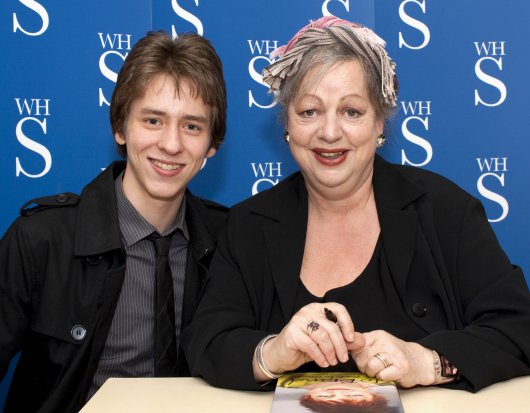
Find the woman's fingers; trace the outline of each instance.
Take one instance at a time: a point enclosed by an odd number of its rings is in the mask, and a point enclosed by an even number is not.
[[[339,328],[344,341],[350,343],[354,341],[356,337],[355,335],[355,331],[353,322],[348,312],[345,307],[339,304],[335,303],[327,303],[325,309],[326,307],[330,313],[337,319],[336,323]]]
[[[366,374],[372,377],[376,377],[380,378],[380,374],[388,373],[388,369],[395,374],[398,373],[399,369],[397,366],[402,363],[396,364],[396,357],[395,353],[392,353],[380,351],[375,353],[370,357],[367,360],[364,367]]]
[[[339,362],[345,362],[349,359],[348,348],[348,344],[352,343],[356,337],[353,323],[349,314],[345,307],[337,303],[328,303],[318,306],[318,317],[323,320],[321,323],[323,330],[315,339],[326,356],[331,365],[335,365]]]
[[[337,363],[333,346],[326,331],[319,326],[313,330],[309,329],[309,332],[303,335],[300,339],[300,343],[299,350],[307,355],[309,359],[314,361],[321,367],[328,367]],[[314,319],[313,322],[317,323]]]
[[[359,351],[363,349],[366,345],[366,339],[363,333],[358,332],[354,332],[354,340],[350,342],[347,343],[347,348],[349,353],[354,353]]]
[[[286,342],[291,343],[292,349],[303,353],[321,367],[329,367],[348,360],[348,346],[355,342],[356,336],[351,318],[344,306],[336,303],[330,303],[322,304],[314,303],[304,307],[294,316],[286,329],[281,333],[286,335]]]
[[[433,376],[432,351],[416,343],[410,342],[406,342],[384,331],[372,331],[364,334],[366,345],[362,350],[352,352],[352,355],[360,371],[370,376],[385,380],[395,381],[403,387],[409,387],[420,384],[425,385],[431,384],[433,380]]]

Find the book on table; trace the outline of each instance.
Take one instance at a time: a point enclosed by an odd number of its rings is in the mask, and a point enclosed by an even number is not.
[[[403,407],[396,387],[393,382],[383,381],[376,378],[371,378],[361,373],[349,372],[324,372],[304,373],[288,373],[281,376],[278,380],[271,408],[271,413],[336,413],[340,412],[349,413],[404,413]]]

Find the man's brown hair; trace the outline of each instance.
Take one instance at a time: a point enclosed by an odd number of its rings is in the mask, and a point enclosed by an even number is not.
[[[129,53],[119,73],[115,88],[113,92],[110,107],[110,121],[113,134],[122,133],[133,101],[144,94],[146,86],[158,74],[168,74],[174,79],[178,94],[180,81],[184,78],[191,83],[192,94],[201,98],[211,109],[211,147],[218,149],[223,142],[226,130],[226,111],[227,105],[226,90],[221,61],[214,48],[208,40],[197,34],[183,34],[173,39],[166,33],[159,31],[149,33],[135,44]],[[118,151],[122,156],[126,156],[126,145],[118,145]]]

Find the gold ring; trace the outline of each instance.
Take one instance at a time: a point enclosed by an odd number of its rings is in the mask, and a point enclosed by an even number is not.
[[[375,357],[380,361],[381,361],[384,366],[384,368],[386,368],[392,365],[386,358],[379,353],[377,353],[373,356]]]

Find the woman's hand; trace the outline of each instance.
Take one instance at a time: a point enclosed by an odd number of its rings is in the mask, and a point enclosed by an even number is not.
[[[281,332],[278,336],[266,342],[263,348],[263,361],[268,370],[277,374],[294,370],[303,364],[312,361],[324,368],[335,365],[339,362],[344,362],[348,360],[350,350],[357,350],[364,347],[364,338],[362,334],[355,332],[352,320],[344,306],[336,303],[312,303],[299,310]],[[264,381],[269,379],[261,372],[255,359],[253,363],[255,377],[257,381]],[[336,318],[336,322],[330,320],[326,315],[325,308],[331,311]]]
[[[366,344],[364,348],[352,352],[352,355],[360,371],[372,377],[376,377],[382,380],[394,381],[399,385],[406,388],[418,385],[429,385],[434,384],[436,378],[434,368],[433,355],[433,351],[413,342],[406,342],[382,330],[377,330],[368,333],[364,333]]]

